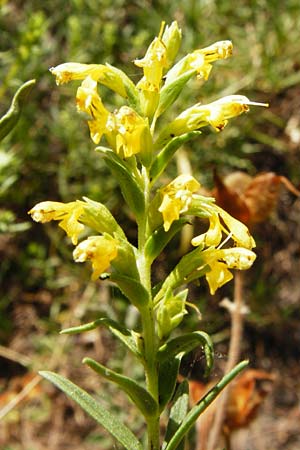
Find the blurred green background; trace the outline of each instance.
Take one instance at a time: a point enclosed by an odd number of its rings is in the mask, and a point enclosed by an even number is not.
[[[279,2],[270,0],[252,1],[173,0],[151,1],[97,0],[10,1],[0,0],[0,117],[5,113],[15,92],[23,82],[35,78],[36,83],[17,126],[0,144],[0,288],[0,412],[9,399],[5,395],[14,391],[10,383],[17,378],[50,366],[94,388],[95,380],[88,380],[79,360],[89,351],[119,368],[121,355],[105,332],[69,340],[57,336],[61,327],[89,320],[104,313],[129,322],[135,320],[134,313],[116,291],[112,303],[110,287],[91,285],[89,269],[72,262],[72,249],[62,232],[53,224],[43,226],[29,222],[27,211],[40,200],[70,201],[85,196],[106,203],[133,236],[132,223],[123,210],[120,195],[102,160],[95,152],[85,123],[75,110],[76,83],[57,87],[48,69],[63,62],[100,63],[108,62],[122,69],[136,82],[141,74],[131,61],[143,56],[148,45],[159,30],[161,21],[177,20],[183,33],[180,55],[227,38],[234,42],[233,58],[215,63],[208,83],[191,82],[170,113],[170,117],[198,101],[207,103],[225,95],[238,93],[247,95],[252,101],[269,101],[270,109],[252,109],[250,113],[233,120],[221,134],[205,130],[201,138],[186,148],[195,175],[207,189],[213,188],[213,168],[223,175],[240,169],[252,175],[265,171],[273,171],[288,178],[298,187],[300,183],[300,69],[300,5],[298,0]],[[300,249],[299,202],[292,194],[282,191],[277,210],[269,221],[254,231],[258,246],[258,261],[248,275],[247,297],[251,310],[246,322],[244,352],[252,357],[254,366],[288,372],[278,392],[286,392],[281,401],[274,399],[281,408],[294,408],[300,393],[289,396],[295,389],[295,362],[299,356]],[[68,443],[87,450],[116,448],[85,418],[49,387],[39,398],[13,409],[2,421],[0,443],[5,450],[68,449]],[[206,289],[194,287],[193,295],[203,314],[203,322],[199,324],[195,316],[183,324],[190,328],[204,328],[218,336],[220,351],[226,357],[229,317],[217,304],[224,295],[232,295],[230,286],[211,299]],[[162,260],[157,270],[159,275],[176,262],[176,247],[170,249],[170,260]],[[103,89],[102,96],[109,108],[115,108],[118,100]],[[136,421],[136,429],[140,426],[132,407],[127,405],[123,415]],[[50,422],[57,414],[52,440],[46,445]],[[176,174],[176,164],[170,168],[170,177]],[[109,390],[101,396],[108,401],[111,394]],[[56,415],[49,401],[51,395],[55,405]],[[281,448],[275,441],[272,448]]]

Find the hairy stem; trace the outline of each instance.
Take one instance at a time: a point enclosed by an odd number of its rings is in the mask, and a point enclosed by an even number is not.
[[[152,287],[151,282],[151,264],[147,257],[144,250],[146,241],[149,233],[148,226],[148,209],[150,198],[149,186],[150,186],[148,173],[144,169],[142,173],[144,183],[145,209],[144,219],[138,225],[138,240],[139,262],[139,270],[142,283],[149,293],[149,303],[141,311],[142,331],[144,342],[144,363],[146,378],[146,385],[149,392],[158,404],[158,373],[157,354],[158,344],[155,326],[155,319],[151,291]],[[148,450],[159,450],[160,446],[159,439],[159,410],[157,407],[157,414],[147,419],[148,446]]]

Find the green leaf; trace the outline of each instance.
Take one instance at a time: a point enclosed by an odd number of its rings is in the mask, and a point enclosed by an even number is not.
[[[1,117],[0,122],[0,141],[14,128],[18,121],[21,113],[22,109],[26,103],[26,102],[34,84],[35,84],[35,80],[30,80],[25,83],[19,88],[14,96],[9,109],[4,116]]]
[[[166,433],[164,441],[162,448],[163,450],[166,448],[167,444],[178,429],[187,414],[189,406],[189,385],[187,380],[185,380],[181,383],[180,383],[176,391],[173,404],[171,408]],[[184,450],[184,440],[182,440],[175,449],[177,450]]]
[[[127,204],[133,213],[138,217],[144,214],[145,205],[143,192],[130,168],[129,163],[128,165],[116,154],[113,151],[103,147],[97,147],[96,151],[100,152],[104,155],[104,159],[107,165],[110,169],[113,175],[118,180],[121,190],[123,196]]]
[[[140,358],[141,356],[136,345],[136,338],[138,337],[133,334],[134,332],[122,326],[117,322],[109,318],[101,318],[89,323],[75,327],[68,328],[61,331],[60,334],[76,334],[93,330],[100,326],[104,326],[110,330],[124,345],[136,356]]]
[[[158,405],[148,391],[138,384],[133,380],[110,369],[104,366],[90,358],[84,358],[83,363],[87,364],[91,368],[97,373],[106,379],[115,383],[130,397],[133,402],[141,412],[146,418],[152,417],[157,413]]]
[[[199,131],[192,131],[179,136],[173,137],[164,147],[156,157],[154,160],[150,169],[150,177],[151,183],[154,183],[161,173],[163,172],[173,156],[180,146],[193,139],[199,136],[202,133]]]
[[[213,401],[230,382],[248,365],[248,361],[242,361],[236,366],[227,374],[222,378],[220,382],[215,385],[188,413],[179,427],[166,446],[164,450],[173,450],[178,449],[178,445],[187,434],[198,418]]]
[[[122,292],[138,310],[148,304],[149,300],[149,294],[143,285],[137,280],[118,273],[111,273],[110,280],[116,283]]]
[[[115,439],[128,450],[143,450],[142,446],[133,433],[117,418],[109,412],[105,410],[105,408],[86,392],[72,382],[60,375],[47,371],[40,371],[40,375],[50,381],[65,393],[73,400],[82,407],[82,409],[90,415],[94,420],[100,424],[109,432],[110,432]]]
[[[191,351],[200,345],[204,348],[204,351],[206,359],[206,371],[205,375],[207,376],[210,372],[213,366],[214,355],[213,350],[213,345],[211,339],[207,333],[200,331],[195,331],[174,338],[168,341],[159,348],[158,355],[158,361],[162,362],[172,358],[181,353],[185,354]]]
[[[168,84],[164,85],[160,93],[160,97],[159,104],[155,115],[157,119],[168,107],[174,103],[180,94],[182,90],[191,77],[196,74],[196,69],[191,69],[178,77],[172,81]]]
[[[151,262],[152,263],[155,258],[160,255],[160,254],[169,241],[174,237],[176,233],[182,230],[183,226],[189,222],[189,218],[180,218],[172,223],[170,229],[166,232],[164,229],[163,225],[156,229],[150,236],[146,242],[145,247],[145,253]]]
[[[182,355],[177,355],[174,357],[166,360],[162,362],[159,366],[159,401],[160,411],[163,411],[165,407],[172,397],[176,386],[177,378]]]

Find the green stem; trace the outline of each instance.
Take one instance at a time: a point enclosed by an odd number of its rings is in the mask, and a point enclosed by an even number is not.
[[[148,210],[150,195],[150,183],[148,173],[144,167],[142,174],[144,185],[145,207],[145,214],[142,220],[138,224],[138,243],[139,259],[138,263],[141,280],[144,286],[149,291],[149,304],[140,310],[141,314],[142,327],[144,343],[144,364],[146,376],[146,382],[147,390],[158,403],[158,375],[157,352],[158,347],[157,336],[155,326],[155,319],[151,291],[151,262],[145,253],[145,244],[149,234],[148,223]],[[159,450],[160,446],[159,439],[159,409],[157,409],[157,414],[147,419],[148,446],[148,450]]]

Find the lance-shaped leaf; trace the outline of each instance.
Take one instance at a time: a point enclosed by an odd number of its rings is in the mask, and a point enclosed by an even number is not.
[[[83,197],[85,203],[83,204],[85,213],[80,221],[89,227],[96,231],[100,233],[108,233],[112,235],[114,234],[116,238],[127,239],[122,229],[119,225],[116,220],[106,206],[101,203],[97,202],[86,197]]]
[[[171,239],[175,236],[177,232],[181,231],[185,224],[189,223],[189,218],[181,218],[173,222],[170,228],[167,232],[164,229],[163,225],[162,225],[154,231],[148,239],[145,245],[145,253],[151,262],[158,256],[159,256],[162,251]]]
[[[26,103],[26,102],[34,84],[35,84],[35,80],[30,80],[23,84],[17,91],[14,96],[9,109],[4,116],[1,117],[0,122],[0,141],[14,128],[18,121],[21,113],[22,109]]]
[[[182,423],[170,440],[164,450],[173,450],[178,449],[178,446],[182,440],[187,434],[191,428],[195,423],[197,419],[221,392],[248,364],[248,361],[242,361],[236,366],[227,374],[222,378],[220,382],[215,385],[189,412],[184,419]]]
[[[117,322],[109,318],[104,317],[88,323],[79,326],[67,328],[61,331],[60,334],[76,334],[93,330],[100,326],[103,326],[110,330],[114,336],[116,336],[133,354],[139,358],[141,357],[136,344],[136,340],[138,336],[132,331],[122,326]]]
[[[196,74],[196,70],[193,69],[186,72],[175,79],[168,84],[164,85],[160,92],[160,98],[158,107],[155,113],[156,119],[170,106],[174,103],[180,94],[182,90],[191,77]]]
[[[126,276],[119,273],[111,273],[110,280],[116,283],[122,292],[138,310],[148,304],[149,300],[149,293],[141,283],[137,280]]]
[[[170,410],[170,414],[165,437],[162,449],[165,450],[167,444],[178,429],[187,414],[189,406],[189,385],[187,380],[184,380],[178,387],[175,394],[173,404]],[[182,440],[175,449],[177,450],[184,450],[184,440]]]
[[[183,353],[172,358],[166,360],[162,362],[159,366],[159,401],[160,411],[163,411],[168,402],[170,401],[174,393],[176,385],[179,368],[181,360]]]
[[[101,152],[107,165],[110,169],[113,175],[118,180],[121,190],[123,196],[127,204],[136,217],[140,217],[144,212],[145,205],[144,200],[144,196],[143,192],[131,170],[129,165],[124,161],[115,153],[111,150],[105,147],[97,147],[95,151]]]
[[[209,374],[213,366],[213,345],[211,339],[207,333],[199,331],[195,331],[174,338],[168,341],[159,348],[158,355],[158,361],[161,363],[178,355],[187,353],[199,346],[203,347],[206,359],[206,370],[205,377]]]
[[[121,421],[108,411],[89,394],[69,380],[55,373],[47,371],[39,371],[40,375],[50,381],[65,393],[73,400],[98,423],[104,427],[118,442],[128,450],[143,450],[142,446],[135,436]]]
[[[157,412],[158,406],[154,399],[149,392],[133,380],[110,369],[104,366],[90,358],[84,358],[83,363],[87,364],[91,368],[97,373],[106,379],[118,385],[129,397],[141,412],[146,418],[153,417]]]
[[[199,131],[192,131],[179,136],[172,138],[170,135],[170,140],[163,148],[153,161],[150,171],[150,179],[153,184],[158,177],[162,172],[163,172],[173,156],[180,146],[193,139],[199,136],[202,133]]]

